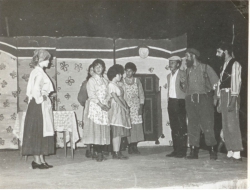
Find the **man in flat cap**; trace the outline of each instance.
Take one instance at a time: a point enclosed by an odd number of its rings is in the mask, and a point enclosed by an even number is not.
[[[185,90],[183,87],[184,80],[186,79],[186,72],[182,70],[179,69],[182,61],[180,57],[176,56],[172,56],[169,60],[169,66],[171,73],[167,75],[168,98],[168,110],[171,130],[172,132],[173,152],[165,156],[170,157],[174,157],[181,158],[186,157],[187,137],[186,111],[185,108]]]
[[[217,110],[222,113],[222,129],[226,147],[228,152],[227,157],[235,161],[243,161],[239,152],[243,150],[241,133],[240,129],[239,120],[240,98],[239,93],[240,95],[241,83],[241,70],[242,68],[238,61],[232,57],[232,51],[233,49],[231,44],[222,42],[218,46],[216,56],[220,58],[225,62],[221,70],[220,79],[218,83],[217,90],[217,94],[219,98],[219,104]]]
[[[188,136],[190,148],[191,149],[190,154],[186,159],[198,159],[198,152],[200,144],[200,135],[201,131],[204,133],[206,145],[209,147],[210,159],[217,159],[216,145],[217,145],[214,132],[214,107],[213,103],[217,102],[217,96],[213,94],[213,86],[217,83],[219,79],[217,75],[213,69],[208,65],[201,63],[199,59],[200,55],[199,51],[193,48],[189,48],[186,52],[187,71],[186,69],[187,77],[185,86],[186,90],[186,95],[185,100],[186,104],[186,108],[188,119]]]

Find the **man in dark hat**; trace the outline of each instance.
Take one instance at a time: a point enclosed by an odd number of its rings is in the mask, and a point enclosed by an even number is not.
[[[200,143],[200,134],[201,130],[204,133],[206,145],[209,146],[210,155],[210,159],[217,160],[217,154],[215,146],[217,143],[215,138],[214,129],[214,107],[213,102],[217,102],[217,96],[213,94],[213,86],[217,83],[219,79],[217,75],[213,69],[208,65],[201,63],[199,59],[200,55],[199,51],[193,48],[189,48],[186,52],[187,71],[186,86],[186,98],[185,96],[186,109],[188,117],[188,132],[189,144],[191,149],[190,154],[186,159],[198,159],[198,151]]]
[[[232,53],[232,45],[227,43],[222,42],[218,46],[216,56],[220,58],[225,62],[221,70],[220,79],[218,83],[217,94],[220,98],[219,99],[219,104],[217,110],[222,113],[222,126],[223,134],[226,146],[228,152],[227,157],[236,161],[243,161],[239,152],[243,150],[241,133],[240,129],[239,120],[240,98],[239,93],[240,95],[241,81],[241,70],[242,68],[240,64],[233,58]]]

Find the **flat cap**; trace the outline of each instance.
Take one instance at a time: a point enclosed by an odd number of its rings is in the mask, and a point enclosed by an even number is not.
[[[173,56],[169,58],[169,61],[181,61],[181,58],[178,56]]]
[[[191,53],[195,55],[197,56],[195,57],[200,57],[200,52],[197,50],[193,48],[188,48],[186,51],[189,53]]]

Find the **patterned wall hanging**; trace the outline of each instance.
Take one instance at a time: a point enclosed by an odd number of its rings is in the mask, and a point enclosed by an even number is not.
[[[18,94],[17,85],[17,67],[16,46],[14,38],[0,38],[0,149],[14,149],[18,148],[18,141],[16,137],[12,134],[17,114],[17,98]]]
[[[57,64],[57,111],[74,111],[76,114],[76,118],[78,125],[78,131],[81,139],[82,136],[82,130],[84,126],[84,122],[82,119],[83,112],[83,108],[77,100],[77,96],[81,86],[82,82],[86,79],[88,67],[95,59],[99,58],[104,60],[107,70],[113,63],[113,42],[111,39],[101,38],[74,37],[73,37],[65,37],[57,40],[56,50]],[[62,133],[57,133],[57,138],[58,146],[63,147],[63,142]],[[81,140],[77,144],[78,148],[84,146],[81,142]]]

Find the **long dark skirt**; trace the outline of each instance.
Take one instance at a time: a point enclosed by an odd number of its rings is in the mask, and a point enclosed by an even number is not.
[[[41,104],[36,103],[34,97],[30,102],[27,110],[24,125],[23,143],[22,148],[22,155],[45,155],[54,154],[55,150],[55,143],[54,136],[44,137],[43,136],[43,118]]]

